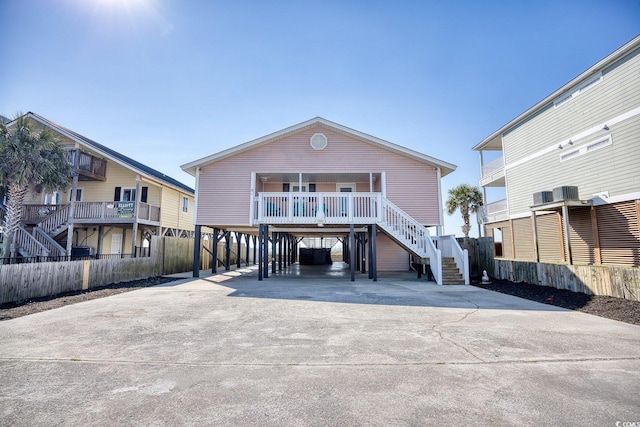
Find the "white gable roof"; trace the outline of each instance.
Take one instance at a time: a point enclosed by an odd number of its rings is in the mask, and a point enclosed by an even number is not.
[[[452,172],[456,169],[455,165],[381,139],[352,129],[320,117],[317,117],[256,139],[219,152],[180,166],[186,172],[194,176],[198,167],[218,161],[241,152],[249,150],[268,143],[276,139],[289,135],[297,133],[317,125],[323,126],[336,131],[364,141],[387,149],[434,166],[440,167],[442,172],[442,177]]]

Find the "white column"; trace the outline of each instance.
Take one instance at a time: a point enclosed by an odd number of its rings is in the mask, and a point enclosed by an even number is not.
[[[131,246],[132,250],[131,253],[133,258],[135,258],[136,254],[135,250],[137,241],[138,221],[139,201],[141,197],[140,192],[140,175],[136,175],[136,187],[134,205],[133,223],[132,230],[132,235],[131,240],[132,238]]]

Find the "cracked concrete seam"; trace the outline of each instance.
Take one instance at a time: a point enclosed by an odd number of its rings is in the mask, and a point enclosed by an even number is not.
[[[478,361],[486,363],[487,361],[483,359],[475,354],[470,350],[463,345],[457,342],[453,339],[445,336],[444,332],[436,328],[438,328],[447,324],[459,323],[465,320],[473,314],[478,312],[480,308],[477,304],[472,301],[467,299],[459,298],[459,299],[467,302],[475,306],[473,310],[464,314],[460,319],[449,321],[442,322],[433,326],[432,331],[437,333],[440,338],[446,340],[467,353]]]

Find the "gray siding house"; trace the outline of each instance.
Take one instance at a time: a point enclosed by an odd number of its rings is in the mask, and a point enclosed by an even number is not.
[[[638,36],[491,134],[473,148],[480,153],[481,167],[480,184],[485,193],[486,204],[482,217],[486,234],[496,240],[496,256],[512,260],[558,262],[574,264],[640,265],[640,36]]]

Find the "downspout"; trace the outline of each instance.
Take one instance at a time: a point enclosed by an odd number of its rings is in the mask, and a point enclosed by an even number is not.
[[[438,236],[442,235],[444,226],[443,211],[444,209],[442,197],[441,174],[441,167],[435,167],[434,170],[436,171],[438,188],[438,204],[439,208],[438,210],[439,220],[439,224],[437,228],[437,234]]]
[[[251,171],[250,186],[250,214],[249,223],[252,227],[255,223],[256,214],[255,209],[256,187],[256,173]],[[254,260],[255,262],[255,255]]]

